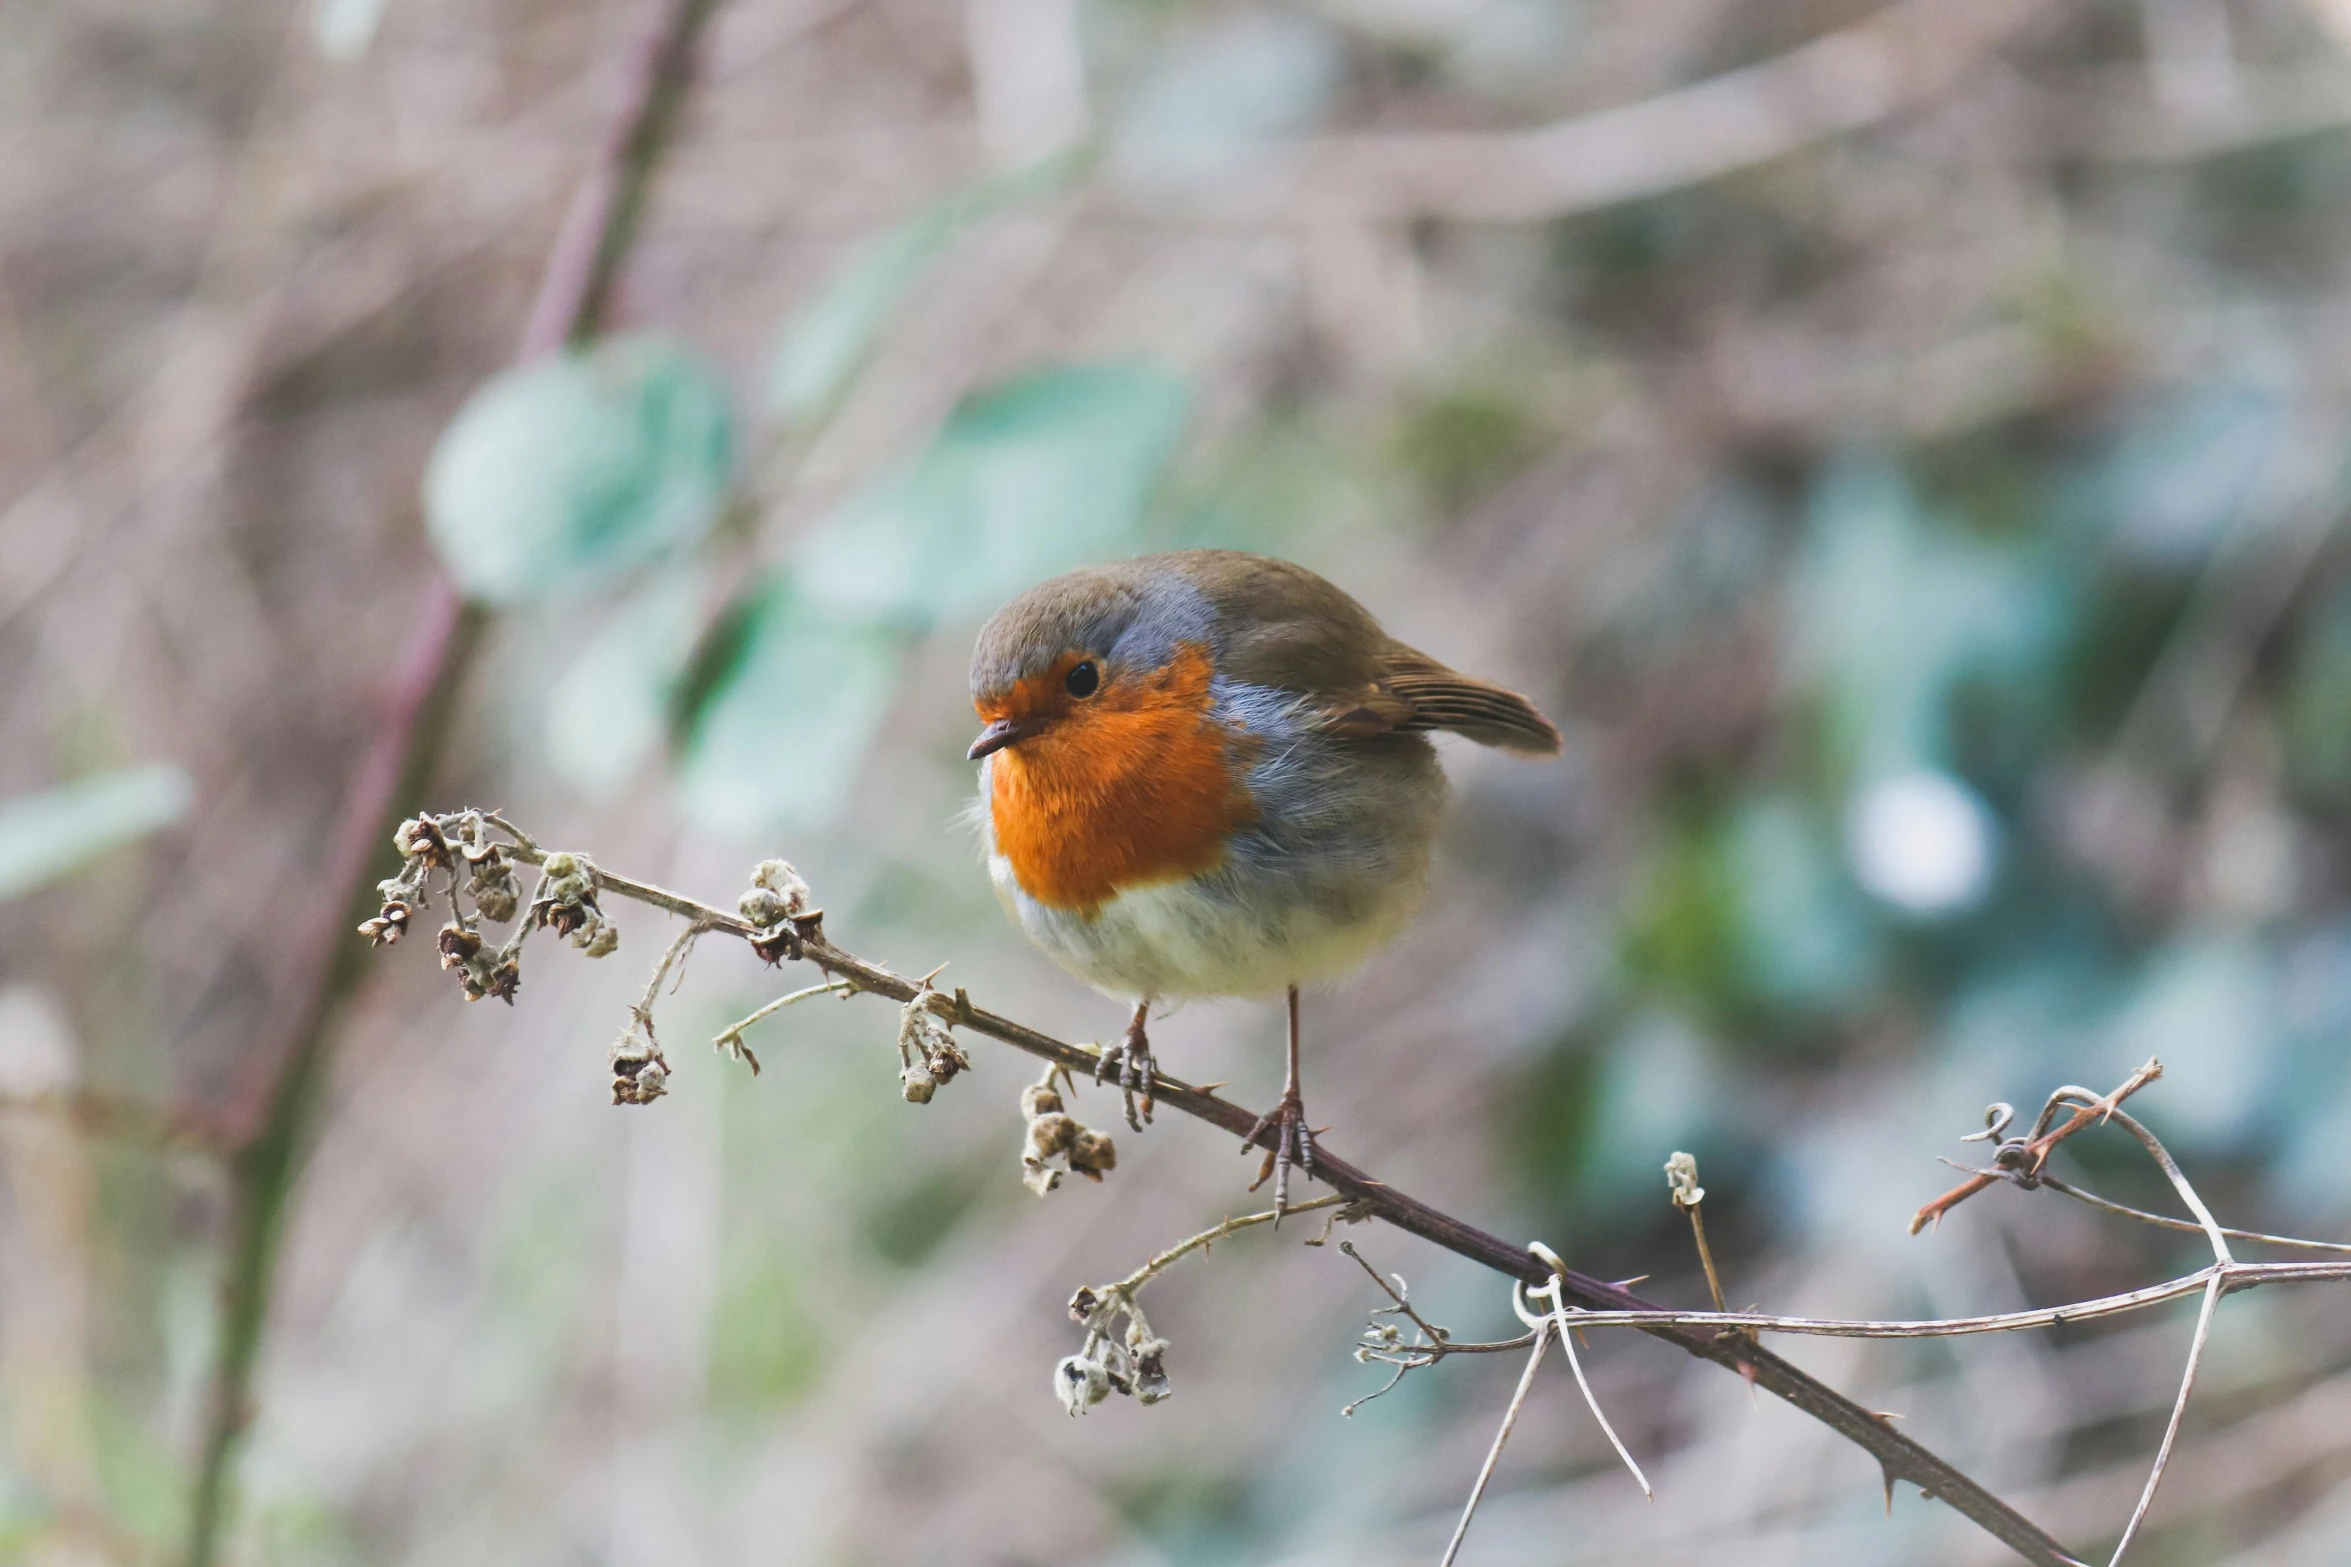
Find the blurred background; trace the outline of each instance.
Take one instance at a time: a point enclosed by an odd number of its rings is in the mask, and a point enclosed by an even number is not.
[[[1074,562],[1210,542],[1288,555],[1335,578],[1410,642],[1532,693],[1569,735],[1555,764],[1449,747],[1457,800],[1424,923],[1306,1013],[1311,1096],[1334,1149],[1443,1208],[1689,1307],[1706,1291],[1660,1166],[1694,1152],[1731,1303],[1820,1316],[1959,1314],[2082,1298],[2196,1267],[2201,1242],[2004,1189],[1907,1238],[1987,1104],[2168,1067],[2138,1102],[2228,1223],[2338,1237],[2351,1225],[2351,539],[2351,6],[2340,0],[900,0],[15,0],[0,9],[0,1208],[0,1560],[42,1564],[1396,1564],[1434,1561],[1519,1369],[1513,1356],[1449,1361],[1342,1419],[1382,1375],[1349,1357],[1374,1293],[1305,1221],[1185,1261],[1147,1296],[1177,1397],[1064,1416],[1049,1372],[1079,1341],[1063,1302],[1252,1201],[1228,1139],[1175,1116],[1119,1141],[1117,1172],[1036,1198],[1019,1181],[1021,1058],[992,1045],[928,1107],[902,1102],[886,1004],[808,1002],[753,1030],[762,1076],[698,1043],[801,978],[713,940],[658,1012],[675,1079],[656,1106],[612,1108],[603,1053],[675,924],[626,905],[613,958],[534,943],[517,1006],[465,1006],[422,940],[366,954],[335,845],[374,756],[439,758],[392,806],[498,805],[544,841],[728,906],[761,856],[797,862],[844,945],[1071,1039],[1111,1037],[1122,1017],[1018,941],[993,905],[966,821],[969,642],[1002,597]],[[1561,1373],[1545,1370],[1465,1563],[2000,1563],[2005,1552],[1817,1427],[1664,1345],[1603,1333],[1586,1363],[1660,1495],[1643,1503]],[[1779,1346],[2099,1560],[2130,1511],[2177,1384],[2190,1308],[2090,1328],[1943,1344]],[[2330,1286],[2231,1298],[2138,1564],[2318,1564],[2351,1556],[2351,1323]],[[514,366],[582,230],[648,34],[709,12],[695,75],[650,182],[591,348]],[[1168,1070],[1262,1106],[1279,1085],[1277,1007],[1190,1006],[1153,1030]],[[1372,1226],[1352,1238],[1459,1335],[1514,1329],[1494,1277]],[[2070,1144],[2066,1167],[2110,1195],[2172,1210],[2137,1150],[2113,1133]],[[227,1484],[213,1547],[194,1502],[209,1454]]]

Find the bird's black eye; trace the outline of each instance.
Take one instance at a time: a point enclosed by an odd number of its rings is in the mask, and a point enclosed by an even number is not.
[[[1065,677],[1065,686],[1071,696],[1081,699],[1091,697],[1099,689],[1100,681],[1098,669],[1093,661],[1089,660],[1075,665]]]

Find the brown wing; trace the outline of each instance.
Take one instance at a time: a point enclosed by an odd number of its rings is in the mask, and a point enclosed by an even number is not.
[[[1339,733],[1365,736],[1390,731],[1450,730],[1482,744],[1530,754],[1556,755],[1563,745],[1559,731],[1523,696],[1489,682],[1463,675],[1401,644],[1392,643],[1370,685],[1330,705],[1331,727]]]
[[[1387,636],[1370,613],[1344,592],[1305,568],[1271,558],[1201,549],[1134,561],[1136,568],[1180,570],[1216,605],[1219,616],[1219,664],[1224,673],[1243,681],[1311,694],[1333,732],[1354,736],[1446,729],[1485,744],[1531,754],[1554,755],[1561,749],[1561,735],[1524,697],[1488,682],[1466,676]]]

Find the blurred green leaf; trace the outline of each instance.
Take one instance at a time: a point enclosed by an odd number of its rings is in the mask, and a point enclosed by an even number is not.
[[[732,477],[733,427],[725,389],[712,372],[686,350],[659,338],[608,339],[584,351],[568,351],[504,373],[481,388],[442,435],[425,478],[425,510],[430,536],[462,590],[475,599],[509,604],[587,586],[699,540],[720,517]]]
[[[912,1161],[901,1157],[882,1177],[861,1188],[865,1199],[859,1233],[876,1256],[897,1267],[918,1268],[966,1219],[984,1195],[1001,1195],[1003,1186],[994,1179],[1001,1171],[1001,1156],[992,1148],[968,1152],[961,1160],[923,1165],[909,1173],[905,1166]]]
[[[15,796],[0,803],[0,901],[22,895],[70,873],[97,856],[181,819],[192,801],[192,787],[186,773],[172,765],[154,765],[112,771],[49,790]]]
[[[1623,961],[1628,976],[1653,993],[1677,1001],[1708,1021],[1735,1019],[1751,1005],[1740,935],[1737,869],[1730,856],[1730,834],[1717,809],[1691,803],[1667,821],[1643,871],[1641,885],[1625,914]]]
[[[839,610],[921,626],[937,618],[982,613],[1042,578],[1126,548],[1138,528],[1146,499],[1182,434],[1192,402],[1187,382],[1166,369],[1140,361],[1059,368],[1027,375],[964,397],[923,455],[843,508],[812,538],[799,563],[805,592]]]
[[[1077,164],[1065,154],[985,181],[948,197],[868,243],[812,302],[790,320],[773,365],[768,396],[771,415],[798,424],[823,416],[845,392],[901,301],[945,250],[972,225],[1016,203],[1062,184]]]
[[[2130,420],[2093,482],[2092,496],[2120,553],[2140,564],[2158,569],[2191,570],[2200,566],[2247,511],[2285,433],[2293,406],[2274,389],[2246,383],[2225,382],[2192,388]]]
[[[802,1303],[795,1272],[772,1238],[730,1249],[710,1324],[708,1386],[711,1405],[723,1413],[756,1416],[792,1403],[817,1381],[827,1365],[826,1323]]]
[[[1438,505],[1447,511],[1457,511],[1531,461],[1543,448],[1545,433],[1527,405],[1527,396],[1468,385],[1409,409],[1397,434],[1397,459],[1425,485]]]
[[[2024,551],[1988,544],[1928,514],[1903,473],[1889,464],[1863,461],[1840,464],[1821,480],[1810,501],[1806,541],[1791,584],[1790,675],[1800,683],[1816,682],[1827,692],[1842,759],[1864,776],[1951,763],[1951,698],[1969,677],[1997,672],[2035,681],[2064,627],[2061,580]]]
[[[545,734],[548,761],[563,780],[591,797],[608,796],[623,787],[654,754],[665,735],[674,697],[692,653],[706,587],[705,573],[684,568],[661,577],[621,602],[608,622],[573,655],[550,693]]]
[[[712,680],[706,700],[686,720],[687,739],[680,765],[680,799],[689,818],[713,832],[747,838],[778,830],[823,826],[847,799],[869,742],[889,709],[903,653],[903,636],[872,621],[831,612],[779,578],[748,606],[740,651],[732,664]]]
[[[2343,594],[2302,625],[2293,658],[2285,708],[2285,737],[2289,773],[2299,788],[2339,798],[2351,793],[2351,594]]]
[[[1882,943],[1878,930],[1839,867],[1834,847],[1793,797],[1773,793],[1741,803],[1730,822],[1727,848],[1743,977],[1764,999],[1807,1012],[1858,1004],[1881,976]]]

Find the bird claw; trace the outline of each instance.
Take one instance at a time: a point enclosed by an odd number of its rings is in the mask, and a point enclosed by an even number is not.
[[[1131,1026],[1120,1046],[1104,1050],[1098,1057],[1095,1074],[1096,1083],[1115,1081],[1123,1092],[1125,1117],[1131,1129],[1139,1133],[1152,1118],[1156,1077],[1156,1063],[1143,1030],[1138,1026]]]
[[[1274,1134],[1264,1153],[1259,1173],[1248,1189],[1255,1192],[1270,1178],[1274,1184],[1274,1208],[1277,1224],[1280,1216],[1288,1211],[1288,1183],[1293,1166],[1309,1179],[1314,1175],[1315,1132],[1307,1126],[1301,1097],[1289,1093],[1271,1110],[1261,1117],[1244,1137],[1244,1154],[1271,1129]]]

